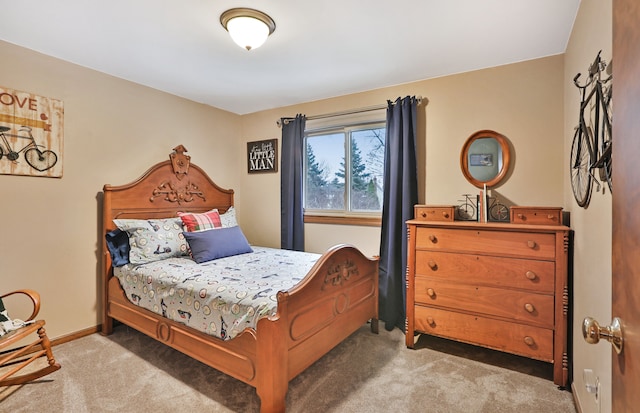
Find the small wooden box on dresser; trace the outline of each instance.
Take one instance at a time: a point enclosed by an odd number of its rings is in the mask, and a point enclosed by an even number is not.
[[[561,387],[567,387],[569,364],[567,349],[567,331],[569,306],[568,261],[571,228],[560,225],[532,225],[503,223],[453,222],[411,220],[407,222],[409,240],[407,270],[406,346],[413,349],[415,333],[425,333],[553,363],[553,382]]]

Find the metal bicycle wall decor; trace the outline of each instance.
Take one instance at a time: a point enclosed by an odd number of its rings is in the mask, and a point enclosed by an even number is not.
[[[607,63],[601,59],[601,50],[589,67],[587,79],[582,85],[579,80],[581,73],[576,74],[573,81],[580,93],[581,98],[578,123],[576,127],[573,139],[570,160],[570,172],[571,184],[575,200],[580,207],[587,208],[589,204],[594,183],[597,191],[603,190],[605,180],[611,193],[612,189],[612,85],[611,62]]]

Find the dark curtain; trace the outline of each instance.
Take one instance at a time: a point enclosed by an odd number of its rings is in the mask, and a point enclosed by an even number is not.
[[[281,249],[304,251],[303,195],[303,166],[304,144],[304,134],[306,119],[304,115],[299,114],[294,118],[282,119],[281,181]]]
[[[417,167],[416,152],[417,98],[408,96],[387,104],[384,186],[379,269],[379,317],[385,321],[385,329],[390,330],[397,326],[404,331],[406,312],[406,286],[407,238],[406,221],[413,218],[413,207],[418,201]]]

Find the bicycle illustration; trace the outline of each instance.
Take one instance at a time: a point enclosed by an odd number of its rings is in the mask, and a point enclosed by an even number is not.
[[[51,169],[57,162],[58,158],[56,153],[47,149],[42,150],[45,146],[36,144],[35,140],[31,132],[31,128],[26,126],[22,126],[17,134],[13,134],[5,133],[12,129],[5,126],[0,126],[0,161],[5,155],[8,161],[17,162],[21,153],[29,166],[41,172]],[[19,142],[26,141],[25,145],[19,148]],[[8,138],[15,138],[11,140]]]
[[[456,209],[457,218],[460,220],[464,220],[468,221],[473,220],[477,220],[477,206],[475,205],[476,201],[471,198],[472,194],[462,194],[465,198],[464,200],[460,200],[457,202],[463,202],[457,206]]]
[[[488,197],[488,202],[489,220],[499,222],[509,222],[510,218],[509,209],[506,205],[502,204],[497,197]]]
[[[463,194],[464,199],[457,202],[461,202],[456,208],[457,220],[474,221],[480,221],[477,202],[478,201],[473,199],[471,194]],[[509,222],[510,218],[509,208],[496,197],[486,197],[487,209],[488,221],[501,222]]]
[[[594,61],[590,66],[588,78],[583,85],[579,83],[580,72],[574,77],[573,82],[580,92],[581,97],[579,119],[573,138],[570,160],[570,166],[571,184],[574,196],[579,206],[586,208],[590,200],[592,186],[594,182],[597,187],[596,191],[600,191],[600,181],[606,181],[610,191],[612,191],[612,116],[611,112],[612,96],[612,86],[611,63],[608,64],[602,60],[599,51]],[[588,125],[585,117],[585,112],[590,115],[591,121]],[[594,176],[596,168],[598,172],[598,177]],[[602,76],[605,70],[608,76]]]

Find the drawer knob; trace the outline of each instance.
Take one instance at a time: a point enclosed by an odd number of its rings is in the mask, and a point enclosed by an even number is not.
[[[442,212],[443,217],[448,219],[449,217],[449,213],[445,211]]]
[[[427,323],[431,326],[435,326],[435,322],[433,318],[434,317],[427,317]]]
[[[432,288],[428,288],[427,291],[427,295],[432,298],[435,296],[435,292]]]
[[[535,311],[535,307],[531,304],[530,303],[526,303],[524,306],[525,310],[530,313],[533,313]]]
[[[525,336],[524,341],[525,344],[531,347],[535,345],[535,342],[533,338],[529,336]]]
[[[519,219],[524,220],[525,218],[525,217],[522,213],[518,213],[517,216]]]
[[[430,260],[428,261],[428,265],[432,270],[436,271],[438,267],[436,262],[434,260]]]
[[[548,217],[548,219],[553,220],[555,220],[555,216],[553,214],[549,214]]]
[[[437,243],[437,237],[434,235],[432,234],[428,236],[429,240],[433,243]]]
[[[422,212],[421,215],[423,218],[426,218],[427,215],[426,212]]]
[[[526,278],[530,280],[534,280],[538,277],[537,276],[534,272],[529,270],[525,274]]]
[[[537,245],[538,244],[534,241],[531,240],[527,241],[527,246],[532,249],[535,249]]]

